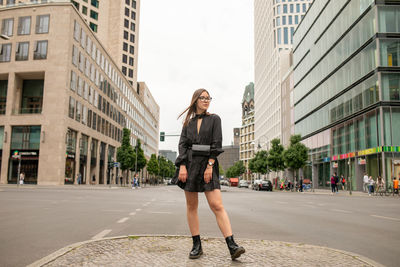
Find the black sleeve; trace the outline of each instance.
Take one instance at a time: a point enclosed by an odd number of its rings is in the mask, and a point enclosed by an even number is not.
[[[212,159],[216,160],[218,155],[224,152],[222,149],[222,137],[221,120],[219,116],[217,115],[213,115],[214,117],[212,129],[212,140],[210,148],[210,159]]]
[[[186,165],[187,161],[187,138],[187,126],[183,126],[179,142],[178,148],[179,152],[179,156],[177,158],[175,162],[176,167],[180,167],[180,165]]]

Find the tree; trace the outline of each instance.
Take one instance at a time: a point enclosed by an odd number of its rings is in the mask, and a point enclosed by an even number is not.
[[[123,173],[125,173],[125,178],[127,178],[127,174],[128,174],[127,170],[131,169],[132,166],[135,162],[135,153],[130,143],[130,130],[124,127],[123,131],[123,135],[122,142],[121,146],[117,148],[117,160],[120,164],[120,167]]]
[[[169,168],[168,163],[165,157],[161,156],[158,156],[159,166],[159,171],[158,175],[162,177],[163,178],[169,174]]]
[[[300,142],[301,140],[301,136],[299,135],[292,135],[290,139],[290,144],[288,148],[284,151],[283,156],[285,163],[286,167],[287,167],[292,170],[294,176],[294,172],[301,168],[305,166],[308,159],[308,149],[305,145]]]
[[[261,150],[256,153],[255,157],[250,160],[249,163],[249,168],[253,173],[266,174],[270,171],[268,167],[268,152],[264,150]]]
[[[134,170],[136,166],[136,171],[139,172],[145,167],[147,163],[147,159],[145,158],[143,149],[141,147],[141,143],[140,139],[137,139],[137,143],[135,147],[135,153],[137,153],[137,163],[135,160],[134,168]]]
[[[174,163],[172,161],[168,160],[168,175],[166,176],[170,177],[174,177],[176,172],[176,167]]]
[[[158,175],[159,171],[159,164],[157,158],[155,154],[152,154],[150,159],[147,165],[147,171],[148,171],[150,175],[155,176],[153,175]]]
[[[224,175],[225,173],[223,169],[222,165],[219,165],[219,173],[220,175]]]
[[[234,165],[228,168],[226,172],[226,175],[228,178],[237,177],[243,174],[246,170],[245,166],[244,166],[242,161],[237,161]]]
[[[273,171],[276,172],[280,171],[285,169],[285,163],[283,157],[284,147],[280,143],[280,139],[276,138],[271,141],[272,146],[270,150],[268,152],[268,156],[267,160],[269,168]]]

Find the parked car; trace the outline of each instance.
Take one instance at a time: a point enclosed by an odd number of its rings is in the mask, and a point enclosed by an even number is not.
[[[220,180],[220,185],[222,185],[229,186],[229,182],[225,180]]]
[[[253,184],[253,190],[257,190],[257,191],[261,190],[272,191],[273,189],[272,182],[268,180],[255,180]]]
[[[244,187],[248,188],[249,186],[248,182],[245,180],[240,180],[238,186],[239,188]]]

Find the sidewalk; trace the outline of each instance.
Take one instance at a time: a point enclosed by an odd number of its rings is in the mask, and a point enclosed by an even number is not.
[[[191,260],[187,258],[192,245],[191,237],[185,236],[124,236],[83,242],[74,244],[64,248],[28,266],[30,267],[37,266],[164,266],[229,266],[233,265],[248,266],[372,266],[383,266],[364,257],[347,252],[323,247],[283,242],[262,240],[239,239],[235,240],[246,249],[246,253],[235,261],[231,260],[225,241],[221,238],[202,238],[203,255],[199,259]]]
[[[21,185],[11,184],[0,184],[0,189],[5,188],[15,188],[26,189],[72,189],[77,190],[81,189],[92,190],[116,189],[131,189],[132,191],[132,186],[130,185],[124,185],[122,186],[117,184],[109,185],[88,185],[84,184],[78,185],[45,185],[25,184]],[[152,185],[146,184],[146,185],[136,189],[142,189],[158,187],[165,186],[162,184],[156,185]]]

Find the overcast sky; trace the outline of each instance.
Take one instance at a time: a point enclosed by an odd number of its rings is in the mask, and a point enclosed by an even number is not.
[[[241,102],[245,87],[250,82],[254,81],[253,60],[253,0],[141,0],[140,23],[138,81],[145,81],[160,107],[160,130],[170,134],[180,134],[182,126],[182,120],[177,120],[177,116],[189,105],[193,92],[199,88],[206,88],[213,98],[208,112],[219,114],[222,120],[223,144],[228,146],[233,140],[233,127],[241,127]],[[165,142],[160,142],[159,149],[169,149],[177,152],[178,137],[167,137]]]

